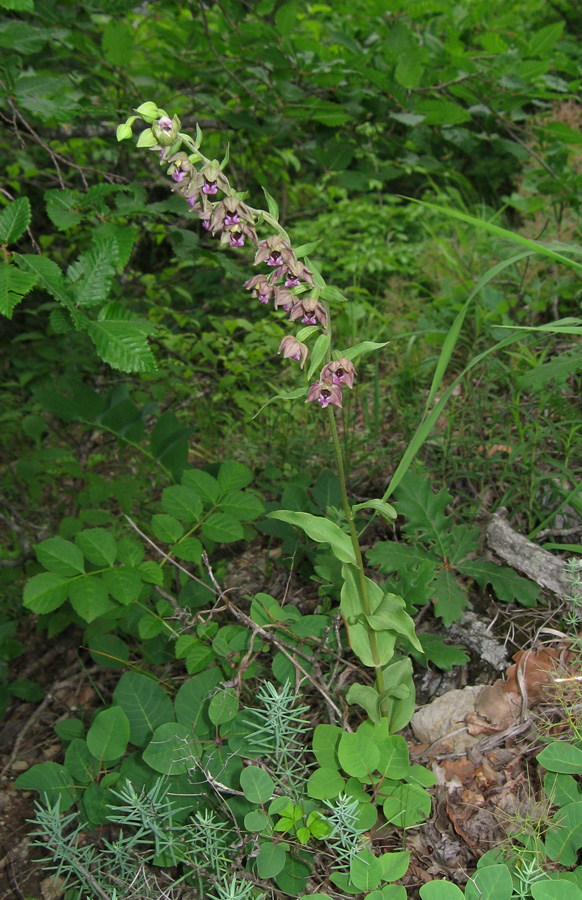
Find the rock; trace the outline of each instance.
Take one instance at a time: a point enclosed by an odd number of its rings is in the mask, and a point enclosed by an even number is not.
[[[474,745],[478,739],[468,733],[465,720],[467,715],[475,712],[475,704],[483,689],[483,686],[468,686],[461,690],[451,690],[416,712],[411,721],[411,726],[417,739],[423,744],[432,745],[436,743],[445,751],[452,751],[462,753]]]
[[[25,760],[17,760],[12,763],[11,770],[16,773],[20,773],[26,771],[30,768],[30,764]]]

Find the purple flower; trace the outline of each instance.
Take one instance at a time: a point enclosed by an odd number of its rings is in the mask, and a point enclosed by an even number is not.
[[[234,247],[240,247],[244,246],[244,234],[237,232],[233,232],[230,236],[230,245]]]
[[[327,323],[327,312],[315,296],[311,295],[294,303],[290,311],[289,316],[290,321],[294,321],[301,317],[302,323],[312,325],[319,323],[325,328]]]
[[[281,261],[281,256],[280,251],[276,250],[271,252],[266,264],[270,267],[276,267],[280,265]]]
[[[277,353],[283,353],[284,358],[291,358],[299,361],[302,369],[308,354],[308,347],[297,339],[291,336],[286,336],[282,339]]]
[[[351,389],[353,385],[355,373],[355,369],[352,361],[345,357],[330,362],[322,369],[320,377],[322,381],[331,381],[336,385],[345,385]]]
[[[173,180],[179,183],[180,182],[186,177],[186,173],[177,167],[173,172],[171,176]]]
[[[173,123],[171,119],[167,116],[163,116],[157,120],[157,124],[162,131],[166,133],[170,133],[173,127]]]
[[[235,213],[231,215],[227,214],[224,219],[224,226],[226,227],[241,223],[238,215],[235,211]]]
[[[205,230],[209,230],[210,228],[210,220],[205,218],[201,218],[201,222],[202,226]]]
[[[288,274],[285,279],[285,286],[289,288],[290,287],[295,287],[300,285],[302,283],[298,277],[293,277]]]
[[[216,183],[205,180],[204,184],[202,188],[203,193],[210,195],[215,195],[218,189]]]
[[[308,393],[306,402],[318,402],[322,408],[326,408],[330,404],[337,406],[338,408],[342,408],[342,401],[341,386],[329,382],[325,382],[321,380],[311,385]]]
[[[278,235],[271,235],[273,236],[259,242],[257,251],[255,257],[254,264],[265,263],[270,267],[277,267],[283,265],[298,264],[296,258],[292,249],[287,241]]]
[[[268,304],[275,290],[275,288],[270,284],[265,275],[260,275],[254,276],[245,283],[244,286],[247,290],[252,290],[253,294],[262,304]]]
[[[274,290],[275,294],[274,306],[277,308],[282,307],[285,312],[289,312],[293,305],[296,301],[296,297],[288,290],[290,289],[280,286],[276,286]]]

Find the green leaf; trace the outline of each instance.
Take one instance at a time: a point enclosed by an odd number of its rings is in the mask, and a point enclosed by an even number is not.
[[[69,583],[69,600],[76,613],[82,618],[89,623],[111,611],[116,606],[108,598],[107,587],[102,579],[94,575],[87,576],[71,579]]]
[[[382,864],[379,858],[366,848],[362,848],[352,858],[350,864],[350,879],[354,886],[361,891],[368,891],[373,890],[378,887],[382,879]]]
[[[18,777],[14,783],[17,788],[25,790],[34,790],[40,792],[41,798],[46,796],[52,806],[60,797],[60,812],[65,811],[71,807],[75,801],[75,792],[74,783],[70,773],[65,767],[54,762],[45,762],[33,766]]]
[[[184,535],[184,528],[180,522],[175,517],[165,514],[155,514],[152,518],[152,529],[157,539],[167,543],[173,543],[179,540]]]
[[[187,463],[188,453],[188,438],[191,432],[191,428],[183,427],[176,416],[171,410],[167,410],[158,419],[151,436],[150,449],[155,459],[177,478],[181,475]],[[192,483],[190,486],[195,487]]]
[[[341,737],[338,748],[338,755],[341,766],[348,775],[360,778],[370,775],[377,767],[380,757],[380,752],[376,744],[365,739],[357,733],[346,733]]]
[[[404,636],[417,650],[422,651],[422,646],[415,632],[414,622],[405,610],[405,601],[400,597],[389,592],[383,596],[381,601],[372,614],[365,617],[368,624],[374,631],[392,630]]]
[[[54,261],[42,256],[30,254],[26,255],[14,254],[14,258],[20,268],[33,275],[39,287],[48,292],[53,298],[66,307],[70,314],[76,328],[85,328],[87,324],[86,316],[81,311],[77,310],[72,299],[69,287],[66,283],[60,268]]]
[[[276,519],[302,528],[308,536],[317,542],[329,543],[337,559],[345,563],[356,565],[356,560],[353,546],[349,536],[344,532],[333,522],[325,518],[314,516],[308,513],[283,510],[277,510],[269,514],[268,518]]]
[[[110,532],[100,528],[82,530],[75,537],[75,543],[88,560],[95,565],[102,567],[111,567],[115,561],[117,554],[117,544]]]
[[[379,724],[381,720],[381,714],[379,704],[380,697],[376,688],[370,685],[356,684],[352,684],[348,690],[346,696],[346,700],[349,705],[357,704],[363,708],[367,713],[370,720],[375,724]]]
[[[381,855],[380,860],[382,867],[382,880],[387,881],[395,881],[403,877],[406,873],[408,869],[410,858],[410,851],[397,851],[395,852],[388,852]]]
[[[431,811],[431,795],[422,787],[406,783],[398,786],[391,791],[383,806],[384,815],[388,823],[392,824],[400,828],[408,828],[424,821]]]
[[[457,125],[471,120],[471,114],[461,106],[451,101],[423,99],[419,101],[415,108],[415,113],[425,116],[425,124],[430,126],[435,125]]]
[[[396,631],[381,631],[375,633],[377,656],[373,652],[370,640],[370,629],[359,620],[363,609],[363,602],[361,594],[362,588],[358,571],[355,566],[344,564],[342,568],[342,574],[344,581],[341,592],[341,611],[348,628],[348,637],[351,648],[365,666],[371,667],[386,665],[393,656],[396,639]],[[383,598],[383,590],[370,579],[365,578],[370,608],[373,613],[380,604]]]
[[[340,764],[337,749],[344,730],[334,725],[321,724],[316,726],[313,736],[312,743],[313,752],[319,765],[323,768],[332,768],[339,769]]]
[[[22,197],[13,201],[0,212],[0,246],[17,242],[23,235],[30,223],[31,219],[31,212],[30,203],[27,197]]]
[[[34,0],[0,0],[0,7],[9,10],[13,10],[19,12],[34,12]]]
[[[15,268],[7,262],[2,261],[0,264],[0,313],[10,319],[15,308],[36,284],[37,278],[33,273],[27,273]]]
[[[536,31],[529,40],[527,51],[528,56],[533,57],[548,57],[553,50],[556,44],[561,38],[565,25],[565,21],[558,21],[542,28]]]
[[[444,625],[448,627],[454,622],[460,620],[464,610],[468,604],[466,591],[460,585],[454,573],[448,569],[443,569],[437,575],[431,585],[435,600],[434,613],[443,620]]]
[[[201,530],[204,537],[218,543],[229,543],[238,541],[243,539],[244,535],[244,530],[240,522],[232,517],[221,513],[213,513],[206,519],[202,525]]]
[[[82,206],[83,198],[79,191],[66,190],[54,190],[46,191],[44,195],[47,214],[56,227],[63,230],[76,226],[82,221],[83,215],[79,208]]]
[[[363,355],[369,353],[387,346],[391,342],[380,342],[364,341],[346,349],[340,354],[353,361],[353,360]]]
[[[400,735],[390,735],[378,741],[380,752],[380,759],[378,765],[378,770],[381,775],[392,780],[397,780],[406,778],[410,771],[410,764],[408,746],[404,738]]]
[[[264,506],[260,499],[253,494],[243,491],[234,491],[227,494],[220,503],[220,510],[225,514],[242,522],[248,522],[253,521],[264,513]]]
[[[194,537],[189,537],[172,546],[171,553],[182,560],[199,564],[202,556],[203,547],[200,541]]]
[[[198,469],[187,469],[182,476],[182,484],[189,487],[193,488],[205,503],[215,505],[220,497],[221,493],[217,480],[206,472]]]
[[[173,706],[171,700],[155,680],[137,672],[127,672],[121,678],[113,694],[113,703],[124,711],[130,726],[130,739],[133,744],[139,747],[144,746],[159,726],[174,721]]]
[[[154,331],[154,327],[148,323],[131,321],[98,321],[90,322],[87,329],[98,353],[104,361],[113,367],[121,371],[143,373],[156,371],[155,359],[147,342],[147,335]]]
[[[218,474],[218,482],[221,498],[230,492],[239,490],[247,486],[252,480],[252,472],[248,467],[236,461],[228,461],[221,464]]]
[[[143,759],[152,769],[162,774],[171,776],[186,773],[197,765],[197,760],[192,742],[192,731],[187,725],[169,722],[158,727],[143,753]]]
[[[90,655],[95,663],[105,668],[117,669],[123,668],[128,661],[129,657],[129,646],[120,638],[114,634],[97,635],[88,642]]]
[[[380,499],[373,499],[352,506],[352,512],[355,513],[361,509],[370,508],[375,510],[381,514],[384,519],[390,523],[398,516],[393,506]]]
[[[331,339],[329,335],[325,334],[320,334],[315,343],[311,352],[311,360],[307,376],[308,380],[311,380],[314,374],[319,368],[329,349]]]
[[[307,783],[307,795],[318,800],[326,800],[336,798],[345,788],[345,780],[335,768],[329,768],[323,767],[315,770],[311,775]]]
[[[242,771],[240,775],[240,785],[246,799],[253,803],[258,803],[263,804],[270,800],[274,791],[274,784],[273,780],[265,770],[255,766],[247,766]]]
[[[433,880],[422,885],[419,891],[421,900],[463,900],[464,895],[461,889],[455,884],[451,882],[443,880]]]
[[[582,900],[582,890],[577,885],[562,877],[555,880],[540,880],[532,884],[530,888],[533,900]]]
[[[202,516],[203,508],[202,502],[195,489],[184,485],[174,485],[165,488],[162,494],[162,506],[168,515],[188,525],[198,522]]]
[[[72,741],[67,749],[65,756],[65,766],[77,784],[86,785],[96,780],[99,772],[99,762],[90,752],[84,739],[77,738]]]
[[[210,692],[214,690],[222,680],[222,674],[220,668],[212,668],[194,676],[185,682],[178,691],[174,703],[176,718],[178,722],[188,725],[191,731],[193,727],[195,734],[205,733],[207,729],[213,727],[207,715]]]
[[[208,714],[210,719],[214,725],[219,725],[224,724],[234,719],[238,711],[239,705],[238,697],[236,693],[233,689],[226,689],[215,694],[210,702]]]
[[[55,573],[42,573],[31,578],[25,585],[23,597],[23,603],[26,608],[37,614],[43,614],[51,612],[60,607],[67,597],[70,580]]]
[[[110,595],[119,602],[126,605],[134,601],[138,598],[143,586],[141,578],[137,571],[126,566],[122,566],[103,572],[102,579]]]
[[[422,634],[418,636],[423,650],[422,654],[417,653],[413,653],[414,657],[425,667],[429,661],[434,663],[437,667],[444,671],[451,671],[453,667],[465,664],[470,660],[464,647],[459,645],[450,645],[446,643],[444,639],[439,636],[430,634]]]
[[[53,537],[35,546],[35,552],[40,563],[48,570],[64,576],[73,576],[84,573],[84,562],[82,553],[72,542],[64,540],[60,537]]]
[[[538,763],[548,770],[557,773],[578,775],[582,774],[582,750],[567,742],[557,741],[553,741],[546,746],[537,756]]]
[[[128,720],[122,709],[114,706],[99,713],[93,721],[86,738],[88,749],[95,758],[104,763],[111,763],[120,759],[127,747],[130,735],[130,728]]]
[[[270,822],[269,817],[257,810],[253,810],[245,815],[244,822],[245,831],[254,832],[260,832],[266,830]]]
[[[554,861],[559,860],[561,865],[572,866],[577,863],[578,850],[582,847],[582,801],[577,801],[566,805],[556,812],[546,833],[546,851],[549,858]]]
[[[465,888],[465,900],[509,900],[513,895],[513,881],[508,866],[503,864],[481,867],[468,881]]]
[[[260,845],[260,849],[256,859],[257,871],[260,878],[265,879],[272,878],[279,874],[285,865],[286,857],[285,851],[281,843],[264,842]]]
[[[109,22],[103,32],[101,43],[104,56],[106,60],[115,66],[119,66],[125,69],[132,56],[135,42],[135,30],[115,15]]]
[[[266,199],[269,213],[274,220],[278,223],[279,217],[279,209],[277,203],[267,190],[263,186],[263,191]]]
[[[408,90],[414,90],[421,84],[424,68],[418,55],[414,53],[407,52],[400,55],[395,71],[395,78],[401,86]]]
[[[483,589],[490,583],[500,601],[511,603],[515,601],[526,607],[535,606],[540,592],[540,587],[527,579],[520,576],[512,569],[484,560],[469,560],[458,565],[459,572],[473,578]]]
[[[75,304],[81,307],[89,307],[102,304],[108,296],[114,275],[118,257],[117,243],[111,235],[96,242],[96,246],[88,253],[84,254],[74,263],[70,266],[67,272],[67,280],[72,284]]]

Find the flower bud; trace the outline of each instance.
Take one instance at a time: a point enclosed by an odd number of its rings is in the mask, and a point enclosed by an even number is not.
[[[175,115],[172,120],[166,114],[152,123],[152,131],[157,142],[162,147],[171,146],[176,140],[179,134],[181,125],[179,118]]]

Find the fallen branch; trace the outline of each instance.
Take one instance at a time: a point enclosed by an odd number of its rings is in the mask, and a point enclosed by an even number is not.
[[[567,581],[565,577],[566,563],[513,530],[501,512],[491,516],[486,529],[487,540],[490,548],[513,568],[520,571],[543,588],[550,591],[562,600],[567,598],[569,591]]]

